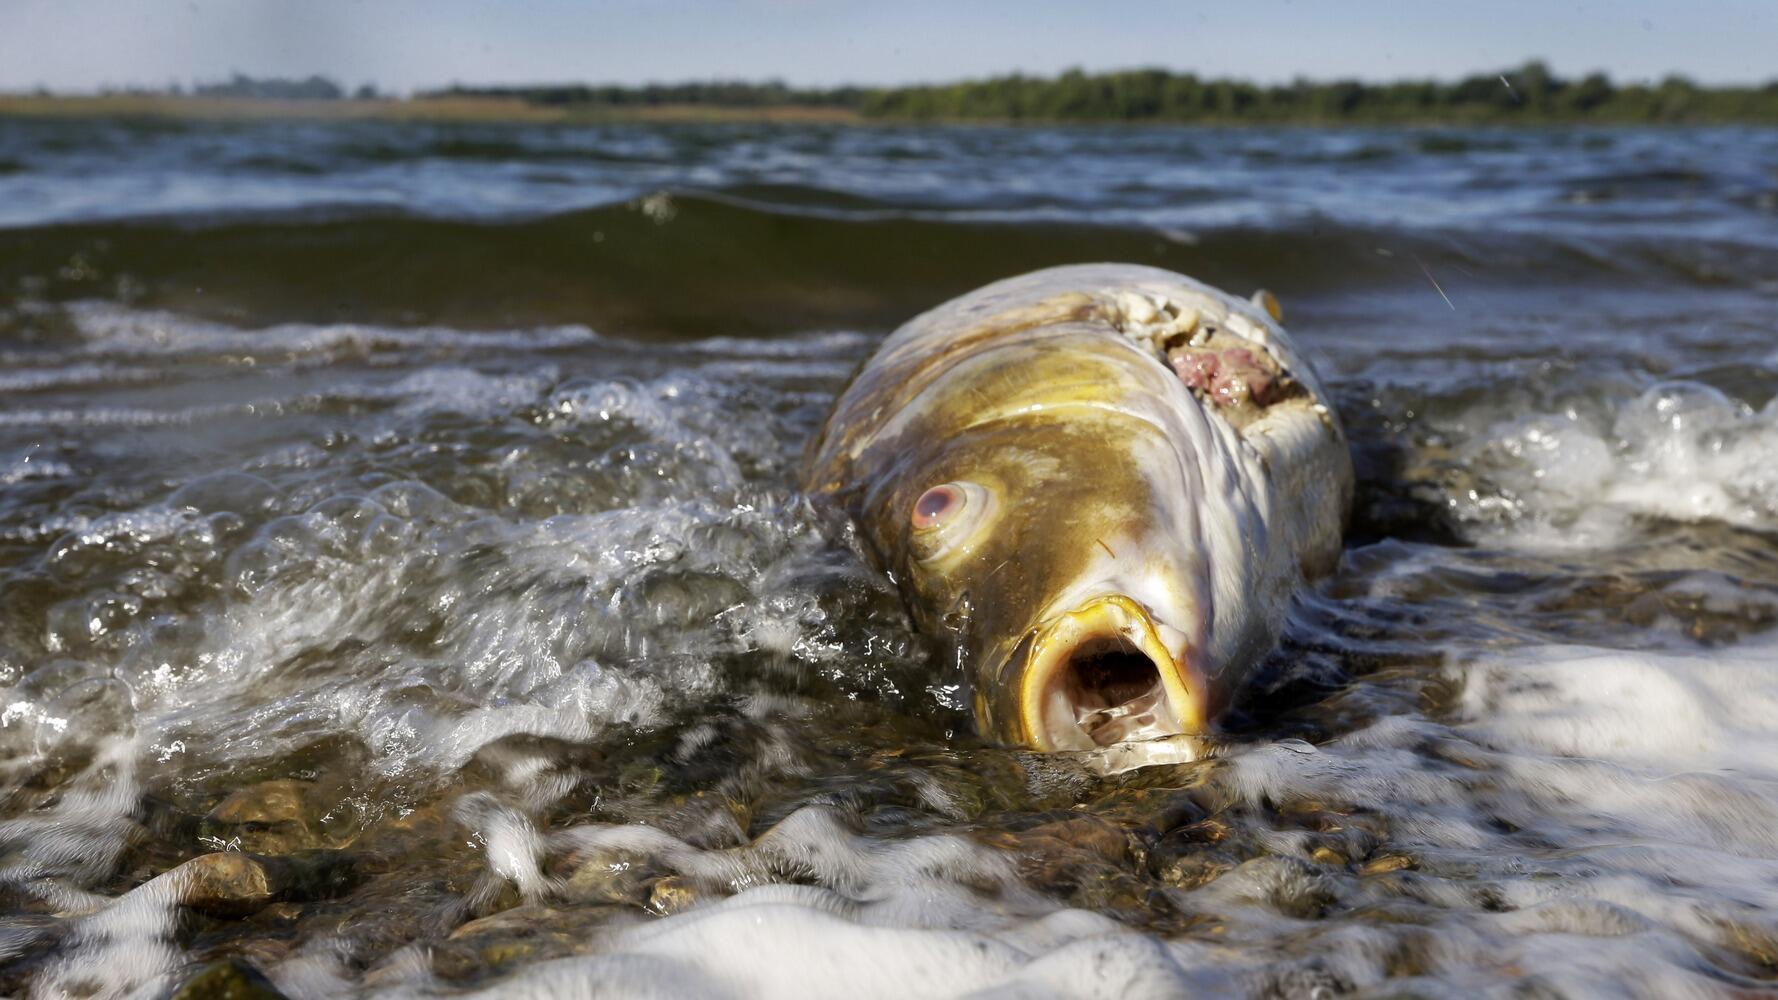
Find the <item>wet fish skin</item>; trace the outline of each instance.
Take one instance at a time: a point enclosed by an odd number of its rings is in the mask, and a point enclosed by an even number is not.
[[[1208,731],[1256,662],[1273,648],[1295,589],[1336,564],[1353,485],[1346,438],[1310,365],[1266,309],[1165,270],[1125,265],[1078,265],[1040,271],[987,286],[918,316],[892,334],[843,391],[810,450],[804,484],[811,497],[836,504],[856,523],[869,554],[900,588],[917,626],[949,647],[971,678],[977,722],[985,736],[1038,749],[1085,749],[1114,740]],[[1162,354],[1165,342],[1184,343],[1196,329],[1265,353],[1289,378],[1292,391],[1267,405],[1227,405],[1187,387]],[[1143,682],[1145,661],[1159,680],[1148,696],[1120,701]],[[1139,723],[1102,721],[1135,713]]]

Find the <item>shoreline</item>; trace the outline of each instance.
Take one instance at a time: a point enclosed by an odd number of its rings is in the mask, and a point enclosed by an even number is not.
[[[756,107],[724,107],[697,105],[662,105],[634,108],[567,108],[542,106],[515,99],[471,97],[287,100],[259,98],[219,98],[148,95],[51,96],[0,94],[0,118],[155,118],[185,120],[268,121],[407,121],[514,123],[593,123],[607,121],[673,122],[761,122],[863,124],[869,121],[851,109],[799,106]]]
[[[508,124],[701,123],[842,125],[855,127],[1138,128],[1494,128],[1507,129],[1596,128],[1776,127],[1766,120],[1711,120],[1655,122],[1626,119],[1505,118],[1485,115],[1432,118],[1291,118],[1237,117],[1194,120],[868,116],[855,109],[812,105],[724,106],[700,104],[665,104],[642,106],[547,106],[512,98],[452,96],[448,97],[300,100],[120,94],[69,96],[0,93],[0,119],[128,119],[253,122],[304,121],[362,121]]]

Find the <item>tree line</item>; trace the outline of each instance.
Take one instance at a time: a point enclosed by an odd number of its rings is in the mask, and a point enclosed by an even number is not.
[[[619,110],[669,106],[752,109],[796,107],[838,109],[883,121],[1276,123],[1642,123],[1719,122],[1778,123],[1778,80],[1759,86],[1707,87],[1676,75],[1654,83],[1618,84],[1600,72],[1568,80],[1535,60],[1507,72],[1473,75],[1456,81],[1415,80],[1369,83],[1357,80],[1308,81],[1268,85],[1152,69],[1097,73],[1072,70],[1051,78],[1016,74],[945,84],[886,87],[794,87],[782,82],[711,81],[632,86],[572,84],[500,86],[453,86],[416,95],[419,99],[442,97],[496,98],[567,110]],[[229,80],[193,86],[192,96],[335,100],[348,96],[346,89],[321,75],[303,79],[257,78],[236,74]],[[380,96],[368,83],[349,95],[361,99]]]
[[[797,106],[850,109],[870,119],[912,121],[1266,123],[1711,122],[1778,123],[1778,80],[1758,87],[1706,87],[1678,75],[1653,83],[1617,84],[1601,72],[1567,80],[1535,60],[1506,72],[1474,75],[1455,81],[1413,80],[1379,83],[1345,80],[1267,85],[1152,69],[1097,73],[1072,70],[1052,78],[1017,74],[947,84],[888,87],[795,88],[782,83],[712,82],[629,87],[574,85],[454,87],[419,96],[500,97],[546,106],[595,110],[674,105],[744,108]]]
[[[1152,69],[1092,73],[1073,68],[1057,77],[1027,77],[1021,73],[965,82],[904,87],[794,87],[779,82],[711,82],[707,84],[595,85],[520,85],[516,87],[455,87],[420,96],[481,96],[567,109],[633,109],[663,105],[699,105],[737,109],[776,107],[821,107],[854,110],[863,116],[886,121],[1107,121],[1163,123],[1553,123],[1576,121],[1607,123],[1778,123],[1778,79],[1761,87],[1704,87],[1682,77],[1669,77],[1656,84],[1616,84],[1602,72],[1573,79],[1560,77],[1541,62],[1528,62],[1519,68],[1446,82],[1413,79],[1374,85],[1355,79],[1268,85]]]
[[[180,83],[171,83],[164,87],[102,87],[100,95],[158,96],[297,101],[329,101],[346,99],[373,100],[383,97],[374,84],[366,83],[351,91],[329,78],[318,74],[304,78],[254,77],[237,72],[225,80],[194,83],[188,93]],[[48,91],[39,88],[39,96],[52,96]]]
[[[923,119],[1234,123],[1591,122],[1778,122],[1778,80],[1761,87],[1704,87],[1676,75],[1654,84],[1618,85],[1599,72],[1577,79],[1560,78],[1538,61],[1507,72],[1476,75],[1452,82],[1426,80],[1379,83],[1345,80],[1267,85],[1151,70],[1089,74],[1073,70],[1052,79],[1014,75],[947,85],[888,88],[869,92],[858,109],[870,118]]]
[[[779,82],[712,81],[632,86],[571,84],[515,86],[477,86],[455,85],[445,89],[417,94],[418,98],[456,97],[515,99],[539,106],[569,108],[636,108],[689,105],[728,108],[814,107],[860,110],[872,91],[864,87],[798,88]]]

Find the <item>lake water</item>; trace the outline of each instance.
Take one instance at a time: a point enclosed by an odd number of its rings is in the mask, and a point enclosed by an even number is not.
[[[187,982],[261,976],[285,995],[774,996],[1711,996],[1765,993],[1778,978],[1778,132],[1749,130],[998,129],[0,121],[0,994],[157,998]],[[1331,384],[1353,440],[1360,494],[1340,571],[1302,595],[1285,640],[1208,760],[1100,778],[1066,755],[1032,756],[977,739],[955,681],[908,625],[895,594],[793,490],[801,451],[851,370],[900,320],[978,284],[1041,266],[1091,259],[1158,264],[1243,293],[1269,287]]]

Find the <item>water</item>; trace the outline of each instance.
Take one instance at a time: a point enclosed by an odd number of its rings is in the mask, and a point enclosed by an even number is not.
[[[158,997],[192,978],[262,973],[286,995],[897,996],[1725,995],[1765,991],[1778,977],[1778,166],[1778,132],[1737,130],[1401,131],[232,124],[6,121],[0,127],[0,994]],[[900,319],[985,281],[1045,265],[1101,258],[1159,264],[1244,292],[1270,287],[1334,387],[1360,466],[1360,498],[1340,572],[1303,595],[1284,643],[1207,761],[1098,778],[1075,760],[1002,750],[972,735],[964,697],[836,524],[794,492],[799,453],[849,372]]]

